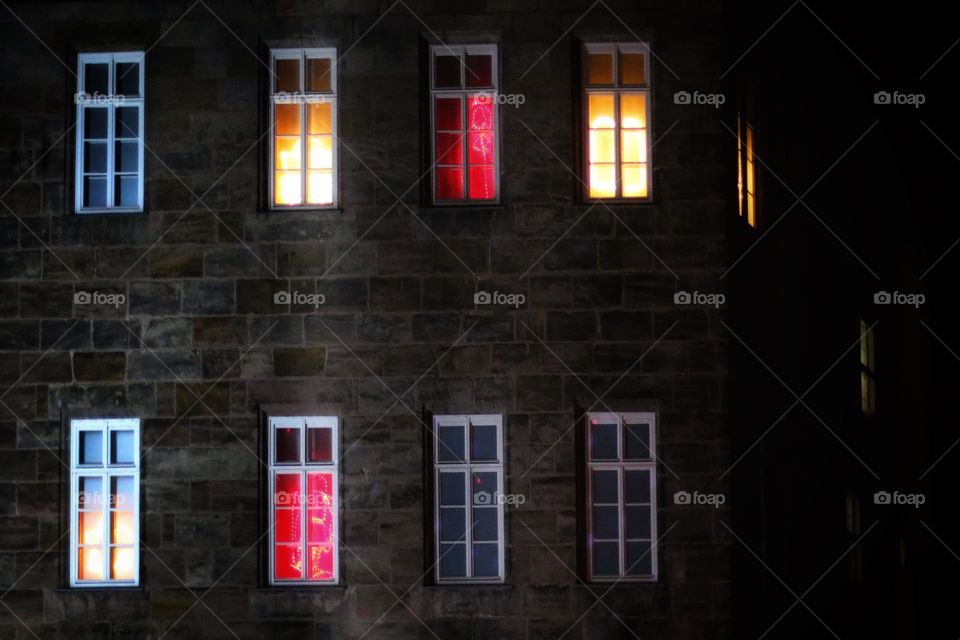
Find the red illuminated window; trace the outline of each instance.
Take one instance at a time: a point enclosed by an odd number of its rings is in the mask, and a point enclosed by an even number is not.
[[[336,417],[271,417],[269,430],[270,468],[270,575],[272,584],[338,583],[338,464],[337,459],[338,421]]]
[[[499,197],[498,100],[498,66],[496,45],[431,46],[430,63],[430,100],[433,194],[434,203],[457,203],[496,202]]]

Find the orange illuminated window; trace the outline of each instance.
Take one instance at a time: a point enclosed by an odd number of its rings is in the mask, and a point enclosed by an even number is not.
[[[91,420],[71,421],[71,472],[70,585],[76,587],[103,586],[136,586],[139,582],[139,419]]]
[[[272,417],[269,422],[270,476],[269,514],[270,582],[274,584],[335,584],[339,581],[338,546],[339,507],[338,490],[338,418],[330,416],[308,417]]]
[[[611,43],[585,44],[584,51],[585,84],[584,89],[585,136],[584,144],[585,194],[588,199],[649,199],[651,194],[649,52],[646,45],[638,43],[615,44]]]
[[[757,189],[755,146],[755,129],[750,122],[738,114],[737,119],[737,150],[738,154],[737,169],[737,185],[738,213],[742,218],[745,214],[747,222],[751,227],[758,227],[758,217],[756,193]]]
[[[284,49],[271,51],[271,148],[270,159],[271,175],[269,189],[272,208],[305,208],[334,207],[337,202],[336,105],[336,52],[332,49]]]
[[[876,381],[874,336],[873,329],[861,318],[860,323],[860,368],[861,410],[864,415],[872,415],[876,409]]]
[[[498,94],[498,66],[496,45],[435,45],[430,50],[430,112],[433,189],[433,199],[436,204],[496,202],[499,196],[499,149],[498,106],[503,100],[516,99]]]

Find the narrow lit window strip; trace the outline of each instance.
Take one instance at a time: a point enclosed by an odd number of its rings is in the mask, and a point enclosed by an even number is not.
[[[139,584],[140,421],[136,419],[79,419],[71,421],[70,532],[70,584],[74,587],[135,586]]]
[[[876,410],[876,382],[874,331],[865,320],[860,319],[860,386],[861,412],[865,415],[869,416],[874,414]]]
[[[756,192],[756,169],[754,155],[754,128],[751,123],[747,122],[745,127],[746,131],[745,157],[746,169],[746,199],[747,221],[750,226],[757,227]]]

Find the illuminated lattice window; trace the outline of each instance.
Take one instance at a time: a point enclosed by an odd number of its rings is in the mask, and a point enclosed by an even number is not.
[[[657,579],[656,522],[656,423],[654,413],[588,413],[585,430],[587,514],[587,574],[593,582],[641,581]]]
[[[583,54],[584,100],[583,111],[585,115],[584,144],[585,196],[589,199],[647,200],[651,195],[650,83],[649,50],[643,43],[591,43],[584,46]]]
[[[270,583],[275,584],[300,584],[337,583],[339,579],[338,510],[338,418],[330,416],[314,417],[272,417],[269,421],[269,528]]]
[[[861,319],[860,324],[860,368],[861,410],[864,415],[872,415],[876,409],[876,372],[874,338],[873,330],[866,321]]]
[[[504,505],[515,500],[504,492],[503,423],[501,415],[435,415],[432,444],[433,454],[434,555],[435,581],[440,584],[461,583],[497,583],[505,581]]]
[[[78,56],[78,90],[74,97],[77,111],[76,137],[75,208],[76,213],[137,212],[143,211],[144,191],[144,55],[141,51],[120,53],[85,53]]]
[[[499,72],[496,45],[437,45],[430,48],[430,110],[433,201],[438,204],[496,202],[499,197],[499,171],[498,78]]]
[[[71,420],[70,537],[70,585],[77,587],[106,586],[136,586],[139,582],[139,502],[140,468],[140,424],[138,419]]]
[[[279,49],[271,51],[270,119],[271,128],[269,197],[273,208],[317,208],[334,207],[337,203],[337,93],[336,51],[332,49]]]

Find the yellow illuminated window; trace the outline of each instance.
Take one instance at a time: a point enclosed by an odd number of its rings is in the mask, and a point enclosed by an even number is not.
[[[876,409],[876,382],[874,336],[873,329],[861,318],[860,323],[860,368],[861,410],[864,415],[872,415]]]
[[[737,197],[738,215],[743,217],[743,149],[741,119],[739,113],[737,116]]]
[[[756,200],[755,196],[756,192],[756,172],[754,156],[754,128],[748,121],[746,125],[745,156],[746,188],[746,207],[747,221],[750,226],[756,227],[757,223]]]
[[[337,162],[336,153],[336,76],[335,51],[331,49],[285,49],[272,51],[272,66],[273,74],[271,86],[272,124],[271,182],[270,187],[271,205],[276,208],[297,207],[335,206]]]
[[[646,199],[650,197],[649,78],[649,58],[646,46],[638,43],[621,44],[607,43],[585,44],[584,58],[585,74],[584,102],[586,120],[585,133],[585,193],[589,199]]]

